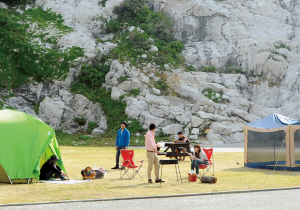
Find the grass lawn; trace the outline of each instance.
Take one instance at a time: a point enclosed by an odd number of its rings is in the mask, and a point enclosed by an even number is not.
[[[218,179],[217,184],[204,184],[199,181],[195,182],[188,182],[188,171],[190,171],[190,161],[180,162],[180,167],[183,183],[177,182],[174,165],[167,165],[163,166],[163,178],[166,182],[161,185],[157,184],[148,184],[146,175],[147,165],[147,160],[144,164],[141,170],[142,178],[137,176],[132,181],[126,178],[120,179],[120,175],[119,170],[110,170],[111,167],[115,165],[115,149],[110,147],[89,147],[61,146],[60,148],[66,169],[70,179],[82,179],[80,171],[87,166],[93,167],[96,163],[98,167],[103,167],[107,169],[107,179],[98,179],[91,182],[71,185],[47,184],[43,183],[21,184],[9,185],[11,184],[0,184],[0,204],[11,203],[71,200],[84,199],[93,199],[157,195],[165,195],[189,193],[202,193],[222,191],[275,188],[300,186],[299,172],[264,170],[243,167],[243,153],[214,153],[215,165],[215,175]],[[145,149],[135,149],[135,160],[139,160],[146,159]],[[166,156],[160,156],[162,160]]]
[[[79,134],[71,134],[65,133],[61,131],[56,131],[56,135],[58,142],[60,146],[88,146],[103,147],[114,146],[115,144],[116,134],[117,132],[112,133],[108,133],[100,135],[95,135],[83,134],[77,133]],[[144,146],[145,144],[144,132],[140,136],[132,135],[131,133],[130,144],[132,146]],[[172,142],[174,139],[171,135],[167,135],[160,133],[155,137],[156,142]]]

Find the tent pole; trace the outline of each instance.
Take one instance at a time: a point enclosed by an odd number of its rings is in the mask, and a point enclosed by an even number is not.
[[[28,178],[28,180],[27,184],[29,184],[30,178]]]
[[[275,151],[276,153],[275,146],[276,146],[275,143],[275,138],[274,140],[274,162],[275,164],[274,171],[276,167],[277,162],[276,164],[276,162]]]
[[[279,156],[280,157],[283,146],[286,141],[286,136],[285,139],[283,141],[279,154],[276,162],[274,167],[274,171],[275,171],[277,164],[279,160]],[[275,154],[274,152],[274,156],[275,158]],[[275,142],[275,141],[274,140],[274,142]]]
[[[7,175],[11,184],[13,184],[9,176]]]
[[[248,127],[247,129],[246,125],[244,125],[244,166],[246,162],[247,164],[248,162],[248,158],[247,154],[248,150],[247,152],[248,148]]]

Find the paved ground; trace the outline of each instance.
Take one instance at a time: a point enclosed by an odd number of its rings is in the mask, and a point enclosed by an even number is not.
[[[160,198],[142,199],[128,200],[120,200],[106,201],[62,203],[52,204],[32,205],[20,206],[0,207],[0,209],[11,210],[36,210],[40,209],[47,210],[57,209],[68,210],[97,209],[108,209],[115,210],[119,209],[124,210],[138,210],[142,209],[161,210],[167,209],[174,210],[185,209],[189,210],[198,209],[210,209],[233,210],[259,210],[263,209],[278,210],[293,210],[300,209],[300,198],[299,200],[300,189],[294,189],[292,190],[284,190],[272,191],[254,192],[242,193],[220,194],[209,195],[189,196],[182,197]]]

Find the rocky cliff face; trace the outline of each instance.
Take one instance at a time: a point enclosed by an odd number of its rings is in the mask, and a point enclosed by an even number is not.
[[[216,66],[220,71],[216,73],[194,72],[187,72],[180,68],[173,68],[171,64],[165,64],[166,71],[161,71],[155,63],[145,63],[139,68],[132,66],[126,61],[123,65],[117,60],[113,60],[104,87],[112,89],[111,97],[117,100],[122,96],[127,105],[126,112],[129,117],[138,119],[146,127],[153,122],[161,128],[164,133],[173,134],[181,130],[193,140],[213,144],[234,143],[243,141],[243,123],[258,119],[274,112],[300,119],[300,111],[298,107],[299,97],[299,43],[300,36],[298,32],[299,28],[300,6],[297,0],[273,1],[246,0],[237,2],[232,0],[221,1],[217,0],[147,0],[148,6],[155,11],[161,11],[171,17],[175,27],[175,36],[186,44],[183,55],[187,63],[200,70],[205,66]],[[99,105],[89,101],[83,96],[79,94],[72,94],[68,91],[71,83],[76,80],[80,67],[71,69],[68,79],[64,82],[56,81],[52,84],[25,85],[13,91],[16,96],[5,101],[6,105],[35,115],[33,108],[34,104],[39,104],[40,111],[38,116],[56,129],[62,129],[69,132],[75,132],[85,130],[88,125],[78,126],[72,119],[76,116],[86,116],[89,121],[97,122],[100,126],[94,131],[101,134],[106,128],[106,121]],[[102,54],[106,54],[116,46],[108,41],[113,35],[105,33],[100,27],[102,23],[98,17],[103,16],[109,18],[113,17],[112,8],[122,0],[108,0],[105,7],[98,4],[98,0],[67,0],[63,1],[49,0],[37,0],[37,4],[45,9],[49,9],[62,15],[67,25],[73,27],[74,31],[60,39],[59,43],[60,47],[78,46],[84,48],[86,52],[82,61],[87,62]],[[154,87],[153,82],[163,80],[169,85],[170,94],[166,96],[158,89]],[[135,97],[128,94],[131,90],[139,88],[139,95]],[[96,38],[101,38],[105,43],[97,43]],[[126,76],[126,81],[117,79]]]
[[[186,44],[186,48],[183,54],[187,62],[199,69],[205,66],[214,65],[221,69],[232,68],[241,68],[248,75],[246,87],[240,87],[240,91],[245,98],[250,98],[254,103],[269,107],[281,107],[297,95],[299,87],[298,77],[299,71],[299,25],[300,9],[299,2],[294,0],[278,1],[250,1],[246,0],[242,1],[198,0],[177,1],[169,0],[149,0],[149,6],[154,10],[163,12],[172,18],[176,31],[175,36]]]

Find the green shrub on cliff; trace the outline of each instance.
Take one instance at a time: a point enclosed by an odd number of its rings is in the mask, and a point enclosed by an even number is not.
[[[0,79],[0,87],[8,89],[16,87],[23,83],[31,81],[35,81],[39,82],[44,81],[51,81],[65,78],[66,77],[70,67],[79,56],[83,56],[83,50],[78,47],[74,47],[63,50],[54,49],[46,47],[46,43],[55,43],[51,38],[55,39],[55,36],[49,36],[49,40],[33,41],[34,38],[40,38],[47,35],[42,33],[36,35],[35,31],[30,28],[30,23],[35,23],[38,28],[46,27],[52,21],[56,30],[60,31],[60,35],[71,30],[63,25],[62,17],[48,11],[44,11],[40,8],[27,10],[22,15],[14,9],[8,8],[10,9],[0,9]],[[41,15],[36,16],[37,13]]]
[[[78,93],[86,96],[89,100],[97,102],[101,104],[101,107],[105,114],[107,121],[107,133],[111,136],[115,136],[117,131],[120,127],[120,122],[125,121],[129,122],[129,128],[131,133],[144,132],[145,130],[141,126],[138,120],[134,119],[129,119],[125,112],[126,104],[125,102],[115,100],[111,99],[111,91],[104,88],[99,88],[93,89],[85,83],[76,83],[72,85],[71,90],[74,93]]]
[[[110,66],[108,65],[103,64],[99,63],[100,64],[95,64],[83,65],[81,69],[81,73],[79,76],[80,83],[81,82],[87,84],[93,89],[96,87],[101,87],[101,85],[104,81],[105,83],[105,75],[108,73],[109,69]]]
[[[35,3],[35,0],[0,0],[10,6],[16,6],[20,5],[31,4]]]
[[[104,22],[104,27],[107,33],[116,33],[113,42],[118,44],[118,47],[113,49],[109,56],[112,59],[117,59],[120,61],[129,61],[133,65],[140,64],[146,62],[152,62],[160,65],[163,70],[164,68],[164,64],[170,64],[174,66],[177,66],[184,63],[184,59],[182,58],[181,53],[184,48],[184,44],[173,37],[173,31],[174,33],[173,25],[170,19],[162,13],[155,13],[148,8],[144,0],[126,0],[118,6],[114,7],[113,11],[117,16],[117,18],[108,20],[101,18]],[[151,45],[157,46],[158,51],[150,52],[146,51],[150,49]],[[128,27],[130,27],[135,26],[134,30],[129,32]],[[140,56],[146,53],[147,57],[142,57]]]

